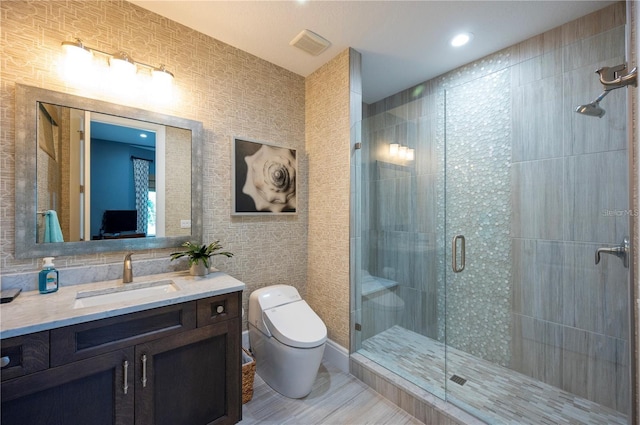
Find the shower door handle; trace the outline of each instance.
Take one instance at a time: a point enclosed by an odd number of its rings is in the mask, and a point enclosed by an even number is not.
[[[462,235],[457,235],[453,237],[452,244],[452,268],[454,273],[459,273],[464,270],[466,261],[465,256],[465,237]],[[461,259],[460,266],[458,266],[457,253],[458,241],[460,241],[460,245]]]
[[[598,248],[595,255],[595,265],[599,264],[601,258],[601,254],[610,254],[615,255],[621,259],[625,268],[629,268],[629,259],[630,243],[628,238],[624,238],[622,244],[618,246]]]

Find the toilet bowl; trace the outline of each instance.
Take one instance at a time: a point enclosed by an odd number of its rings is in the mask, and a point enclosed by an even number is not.
[[[302,398],[310,393],[321,362],[327,337],[326,325],[301,297],[295,287],[284,285],[275,285],[256,290],[250,294],[248,320],[250,346],[256,360],[256,371],[269,386],[284,396],[291,398]]]

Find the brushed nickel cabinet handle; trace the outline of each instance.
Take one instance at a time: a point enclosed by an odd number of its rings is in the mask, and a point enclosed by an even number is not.
[[[123,390],[124,394],[128,394],[128,369],[129,363],[126,359],[123,363]]]
[[[0,367],[4,368],[10,364],[10,357],[8,356],[4,356],[0,358]]]
[[[141,359],[142,361],[142,378],[141,380],[143,387],[146,387],[147,379],[146,373],[147,375],[146,367],[147,361],[147,357],[146,355],[142,355]]]

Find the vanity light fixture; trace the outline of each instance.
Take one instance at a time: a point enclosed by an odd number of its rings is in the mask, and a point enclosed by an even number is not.
[[[74,58],[81,58],[84,60],[88,59],[95,53],[108,57],[110,67],[120,74],[134,74],[140,68],[145,68],[151,71],[152,78],[156,81],[160,81],[165,84],[173,81],[174,75],[166,69],[164,63],[157,67],[136,61],[124,51],[120,51],[116,53],[109,53],[84,45],[81,39],[77,38],[73,41],[66,41],[62,42],[62,47],[66,54]]]
[[[415,149],[407,147],[408,146],[403,146],[397,143],[390,143],[389,146],[389,155],[392,157],[397,157],[402,160],[413,161],[415,158]]]

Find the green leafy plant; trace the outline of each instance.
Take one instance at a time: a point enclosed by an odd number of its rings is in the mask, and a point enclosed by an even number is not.
[[[205,267],[209,268],[209,260],[212,256],[219,255],[223,255],[227,257],[231,257],[235,254],[225,251],[219,251],[223,248],[220,244],[220,241],[216,241],[207,245],[205,244],[201,246],[188,242],[183,243],[181,246],[186,248],[186,250],[178,252],[172,253],[170,255],[172,261],[182,257],[188,257],[189,265],[197,264],[201,261]]]

